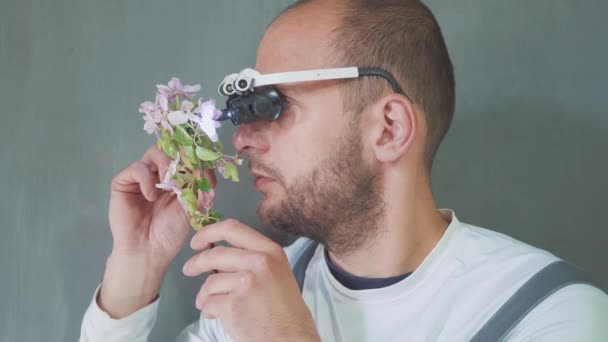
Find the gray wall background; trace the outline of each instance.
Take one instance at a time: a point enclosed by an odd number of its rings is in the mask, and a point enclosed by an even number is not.
[[[0,216],[0,341],[74,341],[78,337],[81,318],[102,275],[112,239],[106,222],[111,176],[136,159],[155,141],[142,130],[143,121],[137,110],[139,103],[152,97],[155,83],[166,82],[173,74],[190,84],[203,82],[203,94],[214,97],[217,83],[228,73],[254,64],[256,46],[268,22],[289,0],[224,1],[92,0],[0,0]],[[604,18],[608,5],[606,1],[542,0],[428,0],[442,25],[457,72],[458,104],[454,124],[440,152],[434,171],[434,188],[440,207],[453,207],[462,220],[500,231],[552,252],[587,269],[606,289],[608,285],[605,214],[608,166],[606,151],[608,144],[608,74],[606,70],[608,25]],[[186,247],[171,269],[162,290],[162,305],[151,341],[171,341],[183,327],[198,317],[193,301],[203,279],[188,279],[179,270],[191,253]],[[263,230],[254,214],[257,195],[245,171],[239,185],[221,181],[217,209]],[[228,141],[234,129],[225,125],[219,135]],[[283,244],[288,238],[274,235]]]

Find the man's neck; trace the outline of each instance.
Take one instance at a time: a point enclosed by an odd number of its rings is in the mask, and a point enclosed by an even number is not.
[[[430,186],[422,184],[415,185],[415,191],[397,192],[393,189],[414,189],[406,184],[400,184],[401,187],[392,187],[392,190],[385,191],[384,199],[386,204],[384,214],[379,223],[378,234],[354,251],[344,255],[338,255],[329,250],[329,257],[334,264],[354,275],[365,277],[382,278],[401,275],[415,270],[422,262],[442,237],[449,224],[448,220],[442,217],[436,206],[431,193]]]

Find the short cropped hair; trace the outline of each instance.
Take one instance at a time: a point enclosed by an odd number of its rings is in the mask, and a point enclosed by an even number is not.
[[[340,9],[341,17],[333,33],[331,42],[336,54],[335,63],[341,66],[375,67],[385,69],[394,75],[407,95],[424,113],[428,129],[424,154],[424,161],[430,174],[435,155],[451,124],[455,108],[455,81],[453,67],[441,30],[436,19],[430,9],[419,0],[343,0]],[[356,122],[364,109],[382,97],[389,88],[386,81],[377,77],[363,77],[343,83],[343,94],[345,110],[354,113]],[[298,0],[282,12],[283,13],[315,0]]]

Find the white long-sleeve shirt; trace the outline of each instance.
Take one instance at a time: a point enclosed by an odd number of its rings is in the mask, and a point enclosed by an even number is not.
[[[442,238],[418,268],[404,280],[384,288],[364,290],[352,290],[345,287],[333,277],[326,263],[323,246],[319,245],[307,269],[302,297],[311,311],[322,341],[467,341],[481,328],[498,308],[524,283],[538,271],[558,258],[551,254],[499,233],[459,222],[452,210],[440,211],[451,222]],[[599,289],[588,285],[574,284],[563,288],[553,294],[531,311],[507,336],[507,341],[608,341],[608,296]],[[82,320],[81,342],[146,341],[155,321],[160,298],[154,302],[123,319],[115,320],[99,308],[95,299],[99,286]],[[199,320],[187,326],[176,339],[176,342],[233,341],[223,330],[220,320],[208,320],[201,315]],[[300,255],[306,240],[300,238],[285,250],[292,265]]]

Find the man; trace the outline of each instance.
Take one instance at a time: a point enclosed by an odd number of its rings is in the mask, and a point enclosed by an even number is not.
[[[285,250],[244,223],[229,219],[202,229],[189,243],[200,252],[183,266],[188,277],[215,270],[202,286],[195,303],[202,313],[200,320],[183,329],[177,341],[469,341],[521,285],[558,258],[548,253],[489,230],[459,222],[453,210],[437,210],[431,191],[430,172],[433,158],[452,121],[455,97],[452,65],[437,22],[427,7],[417,0],[298,1],[271,24],[258,49],[256,71],[267,73],[348,66],[383,68],[395,76],[406,94],[393,91],[386,80],[377,77],[285,84],[277,87],[289,102],[278,120],[253,122],[239,126],[232,140],[236,149],[248,154],[256,188],[265,196],[258,205],[258,214],[267,227],[303,236]],[[189,229],[188,220],[176,200],[154,190],[170,160],[153,146],[143,157],[113,178],[109,215],[114,244],[101,285],[83,319],[81,341],[145,341],[156,318],[159,291],[166,269],[186,241]],[[525,316],[506,337],[509,341],[603,341],[608,339],[608,296],[594,286],[574,284],[553,293]],[[307,266],[302,294],[291,269],[301,256],[310,239],[320,242]],[[232,247],[207,248],[211,243],[227,240]]]

